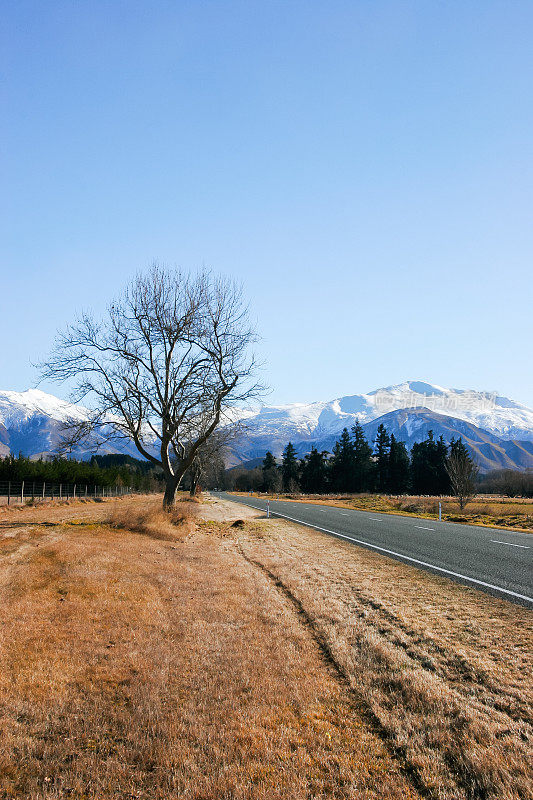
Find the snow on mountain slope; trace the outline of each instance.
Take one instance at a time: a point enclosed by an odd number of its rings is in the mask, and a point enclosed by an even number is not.
[[[6,427],[11,426],[19,426],[32,417],[38,415],[46,416],[57,421],[64,422],[70,419],[82,420],[86,418],[86,411],[81,407],[60,399],[37,389],[31,389],[24,392],[6,391],[0,391],[0,423]]]
[[[88,411],[82,407],[63,400],[37,389],[31,389],[24,392],[0,391],[0,456],[20,453],[32,457],[54,453],[63,435],[63,423],[69,420],[82,420],[87,418]],[[105,444],[99,451],[103,454],[115,452],[138,455],[136,448],[130,443],[119,440]],[[79,447],[70,454],[76,458],[88,458],[94,450],[95,439],[86,446]]]
[[[380,389],[365,394],[342,397],[328,402],[263,407],[245,421],[253,434],[264,435],[269,432],[294,436],[306,435],[313,438],[341,431],[343,427],[350,427],[357,420],[364,424],[392,411],[403,409],[425,408],[440,414],[469,422],[504,439],[517,439],[533,441],[533,411],[507,398],[499,396],[494,393],[447,388],[419,381],[409,381]]]
[[[428,426],[432,426],[437,436],[442,433],[448,441],[452,435],[469,437],[472,447],[480,448],[488,468],[515,464],[520,468],[531,465],[531,444],[533,440],[533,411],[507,398],[490,393],[447,388],[419,381],[408,381],[364,394],[341,397],[328,402],[302,403],[264,406],[254,411],[234,410],[232,417],[241,418],[247,430],[232,447],[231,464],[262,456],[267,449],[279,456],[288,441],[292,441],[300,453],[307,452],[312,445],[328,450],[344,427],[351,428],[358,419],[371,437],[374,421],[386,415],[389,428],[409,445],[426,435]],[[61,436],[61,424],[68,419],[85,419],[87,410],[35,389],[24,392],[0,391],[0,455],[21,452],[31,456],[53,452]],[[100,452],[117,452],[137,455],[136,447],[122,440],[108,443]],[[92,449],[89,445],[72,454],[81,458],[90,456]]]

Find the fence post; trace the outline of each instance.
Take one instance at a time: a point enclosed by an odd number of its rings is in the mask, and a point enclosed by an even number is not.
[[[11,481],[8,481],[8,505],[10,505],[11,493]]]
[[[88,489],[87,485],[85,485],[85,486],[85,496],[87,499]]]
[[[62,497],[62,485],[60,482],[59,489],[59,496],[61,500]]]
[[[32,502],[34,502],[35,498],[35,481],[33,481],[32,488]]]
[[[24,501],[24,479],[21,484],[21,502],[23,505]]]
[[[74,482],[73,491],[73,499],[76,499],[76,485]]]
[[[42,499],[44,502],[45,498],[45,485],[46,487],[45,481],[43,481],[42,492]]]

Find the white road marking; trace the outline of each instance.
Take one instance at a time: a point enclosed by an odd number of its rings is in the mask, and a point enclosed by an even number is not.
[[[427,527],[421,526],[415,526],[416,528],[426,530],[434,531],[435,529]]]
[[[345,512],[340,512],[341,515],[348,516],[349,514]]]
[[[375,521],[382,521],[381,518],[368,518]]]
[[[331,534],[339,538],[365,546],[387,554],[392,555],[413,563],[433,569],[444,574],[459,578],[484,587],[493,589],[502,593],[525,601],[533,604],[533,598],[471,577],[443,568],[373,544],[365,541],[361,540],[294,518],[285,515],[278,512],[271,512],[278,516],[308,527]],[[256,509],[265,512],[264,508],[248,505]]]
[[[525,546],[512,543],[495,540],[491,540],[491,542],[506,545],[520,548],[525,549],[530,549],[529,546]]]

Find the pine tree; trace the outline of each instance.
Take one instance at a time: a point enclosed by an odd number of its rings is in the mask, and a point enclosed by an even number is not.
[[[435,469],[435,495],[445,495],[449,494],[451,488],[449,475],[447,470],[448,448],[441,434],[437,442],[435,457],[436,458]]]
[[[326,451],[320,452],[314,446],[301,462],[300,478],[300,482],[302,490],[309,493],[324,493],[327,488],[327,464],[326,459],[327,455]]]
[[[353,491],[354,479],[354,447],[347,428],[344,428],[340,438],[335,444],[329,466],[330,472],[330,480],[332,488],[340,492],[345,493]]]
[[[436,442],[431,429],[426,439],[419,443],[414,444],[411,453],[411,480],[413,491],[418,494],[433,495],[446,494],[449,489],[449,480],[446,473],[446,463],[448,452],[447,447],[442,436]]]
[[[299,472],[298,461],[296,457],[296,450],[290,441],[283,452],[283,458],[281,470],[282,472],[282,482],[284,491],[290,492],[294,492],[298,490],[299,482]]]
[[[279,470],[277,466],[275,458],[271,451],[267,451],[262,465],[263,483],[263,491],[268,492],[278,492],[281,485],[281,478]]]
[[[389,461],[388,468],[389,492],[396,494],[401,494],[405,492],[409,485],[410,473],[410,462],[408,453],[404,442],[397,441],[392,433],[390,439]]]
[[[385,426],[381,423],[377,430],[375,445],[375,463],[376,487],[379,492],[386,492],[388,488],[388,472],[389,460],[390,438]]]
[[[357,421],[352,429],[352,435],[354,459],[354,475],[353,490],[356,492],[363,492],[368,490],[371,486],[373,465],[372,458],[372,450],[365,437],[361,424]]]

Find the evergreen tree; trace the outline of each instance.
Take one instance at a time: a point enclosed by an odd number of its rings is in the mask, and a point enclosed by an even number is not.
[[[390,439],[389,462],[388,469],[389,492],[396,494],[401,494],[405,492],[409,486],[410,472],[410,462],[408,453],[404,442],[397,441],[392,433]]]
[[[411,453],[411,480],[413,491],[418,494],[435,495],[445,494],[448,490],[449,482],[446,472],[447,447],[442,437],[436,442],[433,435],[433,431],[429,430],[427,439],[419,443],[414,444]]]
[[[310,493],[324,493],[327,488],[327,454],[325,451],[319,452],[314,446],[311,450],[300,463],[300,484],[303,491]]]
[[[372,450],[365,437],[361,424],[357,421],[352,429],[354,466],[354,473],[353,490],[356,492],[363,492],[368,490],[371,486],[373,465],[372,458]]]
[[[385,427],[382,422],[377,429],[375,444],[375,465],[376,487],[379,492],[387,492],[389,480],[388,478],[390,438]]]
[[[344,493],[353,492],[355,459],[354,458],[354,447],[347,428],[344,428],[340,438],[335,444],[332,457],[329,464],[331,485],[334,490]]]
[[[450,480],[447,469],[448,449],[442,434],[437,441],[435,470],[435,489],[434,494],[439,495],[445,495],[449,494],[451,489]]]
[[[271,451],[267,451],[262,465],[263,483],[263,491],[268,492],[274,492],[279,491],[281,484],[281,476],[274,456]]]
[[[299,470],[298,461],[296,457],[296,450],[290,441],[283,452],[283,458],[281,470],[282,472],[282,482],[284,491],[290,492],[294,492],[298,490],[299,482]]]

